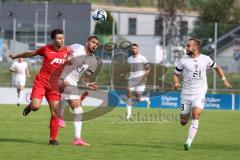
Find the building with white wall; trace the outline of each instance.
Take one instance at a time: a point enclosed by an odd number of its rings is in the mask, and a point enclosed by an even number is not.
[[[141,53],[147,57],[151,62],[155,62],[156,56],[159,55],[155,49],[157,45],[159,45],[163,38],[162,34],[163,34],[163,23],[158,21],[159,17],[165,13],[157,11],[157,8],[137,8],[110,6],[98,5],[92,4],[92,11],[98,8],[104,9],[110,12],[116,22],[117,28],[117,35],[123,37],[129,41],[139,44]],[[194,21],[198,18],[198,12],[181,12],[183,13],[178,12],[177,15],[176,26],[178,29],[178,35],[183,37],[187,37],[192,30],[194,25]],[[94,29],[95,23],[91,20],[91,33],[94,33]]]

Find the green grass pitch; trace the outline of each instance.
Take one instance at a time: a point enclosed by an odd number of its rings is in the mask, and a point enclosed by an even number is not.
[[[127,160],[140,159],[149,160],[154,159],[165,160],[184,160],[188,159],[201,160],[217,160],[222,159],[235,160],[240,158],[240,111],[220,111],[206,110],[202,113],[198,133],[190,151],[183,151],[183,144],[186,138],[189,126],[181,127],[178,121],[178,110],[141,109],[137,108],[133,109],[133,113],[138,114],[132,121],[128,122],[123,118],[125,113],[125,108],[117,108],[111,112],[99,118],[84,122],[82,131],[82,135],[86,141],[90,143],[89,147],[72,146],[71,142],[73,137],[73,129],[72,122],[67,122],[67,127],[60,130],[58,138],[60,146],[48,146],[49,128],[49,108],[43,105],[39,112],[32,113],[26,117],[21,116],[23,107],[17,107],[13,105],[0,105],[0,160],[27,160],[31,159],[38,160],[78,160],[82,159],[93,160]],[[172,115],[177,117],[168,119],[164,118],[150,119],[149,115],[154,114],[158,115],[160,114],[172,117]]]

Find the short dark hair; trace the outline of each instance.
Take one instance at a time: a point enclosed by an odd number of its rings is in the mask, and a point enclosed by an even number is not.
[[[89,36],[87,40],[88,41],[90,41],[92,39],[97,39],[99,42],[99,38],[97,36],[93,35],[91,36]]]
[[[64,34],[64,31],[61,29],[55,29],[51,31],[51,39],[53,40],[56,36],[58,34]]]
[[[194,41],[200,51],[201,47],[201,41],[199,39],[192,37],[193,38],[189,38],[188,41]]]
[[[134,46],[138,47],[138,44],[134,43],[132,43],[132,46]]]

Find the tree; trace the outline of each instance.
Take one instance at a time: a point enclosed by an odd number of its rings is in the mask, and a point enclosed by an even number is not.
[[[113,18],[110,12],[109,11],[105,11],[107,12],[107,18],[105,22],[100,23],[96,23],[95,27],[94,34],[99,35],[111,35],[112,33],[112,28],[114,19]],[[115,33],[117,33],[117,28],[115,24]]]
[[[177,22],[176,24],[177,11],[179,10],[183,11],[187,9],[188,8],[187,4],[187,0],[159,0],[158,2],[158,6],[159,12],[164,11],[164,12],[163,16],[160,12],[159,19],[163,19],[166,23],[167,32],[166,35],[166,41],[168,44],[169,40],[171,40],[176,39],[178,31]]]
[[[240,8],[237,0],[228,0],[226,4],[226,0],[191,0],[190,2],[193,7],[194,8],[198,10],[200,14],[199,18],[195,23],[195,25],[192,33],[190,34],[193,36],[200,39],[206,40],[206,39],[214,37],[214,24],[216,21],[219,25],[218,31],[218,35],[220,36],[229,31],[238,25],[240,21],[239,16],[239,10]]]

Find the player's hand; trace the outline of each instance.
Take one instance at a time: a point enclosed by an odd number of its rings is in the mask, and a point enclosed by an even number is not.
[[[226,86],[228,88],[232,88],[231,84],[226,80],[222,81],[224,82],[224,86]]]
[[[99,87],[97,82],[90,82],[92,83],[88,83],[88,85],[87,85],[90,89],[97,90],[98,88]]]
[[[28,74],[28,78],[32,77],[30,76],[32,75]]]
[[[176,90],[180,88],[180,84],[178,83],[174,83],[173,85],[173,89]]]

